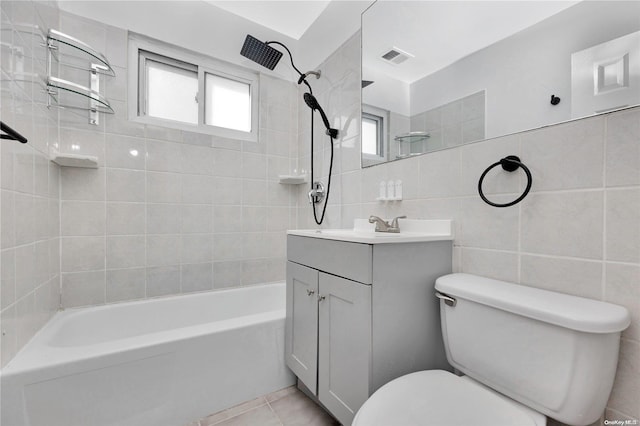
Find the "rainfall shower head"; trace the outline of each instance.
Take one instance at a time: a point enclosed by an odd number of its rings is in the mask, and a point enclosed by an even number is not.
[[[278,63],[282,56],[281,52],[269,46],[268,43],[264,43],[250,35],[247,35],[243,46],[241,50],[241,55],[271,70],[273,70]]]

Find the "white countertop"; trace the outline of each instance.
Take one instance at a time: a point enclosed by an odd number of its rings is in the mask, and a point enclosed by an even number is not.
[[[421,220],[399,219],[400,233],[375,232],[375,224],[369,224],[367,219],[356,219],[354,225],[354,229],[314,229],[292,230],[287,231],[288,235],[361,243],[370,244],[420,242],[454,240],[452,220]]]

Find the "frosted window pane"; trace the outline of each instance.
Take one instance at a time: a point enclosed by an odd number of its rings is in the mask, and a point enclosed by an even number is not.
[[[245,83],[211,74],[206,74],[206,98],[205,123],[211,125],[231,129],[249,132],[251,131],[251,104],[250,85]]]
[[[378,142],[377,138],[378,136],[377,121],[365,118],[362,118],[362,151],[364,154],[379,155],[378,150]]]
[[[160,118],[195,124],[198,124],[198,106],[197,101],[198,83],[197,72],[188,70],[147,59],[145,62],[147,75],[147,115]]]

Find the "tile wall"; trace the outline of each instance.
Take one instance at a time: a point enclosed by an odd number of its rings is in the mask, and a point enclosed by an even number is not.
[[[411,148],[411,152],[424,152],[461,145],[471,142],[485,139],[485,91],[481,91],[438,107],[412,116],[410,128],[412,132],[421,131],[429,133],[429,139],[423,143]]]
[[[45,2],[3,2],[0,6],[1,77],[0,114],[2,121],[29,139],[27,145],[11,140],[0,139],[0,312],[1,344],[0,367],[4,366],[16,353],[48,320],[58,308],[60,275],[59,262],[59,167],[48,160],[48,147],[56,143],[58,135],[57,110],[46,108],[46,96],[36,74],[45,74],[45,55],[40,28],[49,28],[58,18],[57,9]]]
[[[294,83],[263,75],[260,82],[260,142],[245,142],[132,122],[127,119],[127,31],[60,11],[52,4],[28,1],[2,2],[2,119],[30,138],[27,145],[3,140],[1,146],[1,271],[2,367],[7,363],[59,307],[68,308],[283,280],[285,276],[285,231],[296,223],[296,187],[278,183],[278,174],[289,174],[297,162],[297,93]],[[115,115],[100,115],[98,126],[88,125],[88,113],[47,107],[42,86],[23,82],[22,73],[34,71],[44,76],[46,52],[32,25],[45,29],[54,28],[84,41],[107,56],[116,70],[116,78],[101,78],[101,86],[115,109]],[[50,147],[63,153],[94,155],[98,158],[98,169],[60,167],[48,160]],[[59,77],[88,85],[88,74],[59,66]]]
[[[60,113],[60,145],[63,152],[77,151],[99,157],[99,169],[61,168],[61,290],[63,307],[90,305],[284,280],[285,232],[295,222],[296,212],[292,187],[278,183],[278,175],[288,173],[295,165],[297,149],[296,94],[294,83],[266,76],[260,78],[260,142],[245,142],[132,122],[127,119],[127,31],[60,11],[60,30],[82,40],[104,52],[115,68],[116,78],[104,79],[106,95],[112,102],[116,114],[102,116],[98,126],[87,125],[87,117]]]
[[[640,107],[488,140],[360,170],[358,136],[360,39],[358,33],[320,65],[325,83],[317,90],[319,101],[343,137],[336,142],[333,184],[324,227],[351,227],[354,219],[377,215],[387,218],[403,215],[413,218],[452,218],[457,226],[454,246],[455,270],[615,303],[626,306],[632,314],[632,324],[622,335],[618,372],[606,415],[608,419],[640,419],[640,245]],[[481,201],[477,193],[477,180],[487,166],[510,154],[518,155],[531,170],[534,180],[531,192],[521,204],[508,208],[493,208]],[[527,184],[523,173],[510,174],[496,171],[485,178],[485,193],[496,202],[509,202],[518,196]],[[400,202],[377,202],[379,181],[403,179],[404,200]],[[306,189],[299,193],[298,227],[315,227],[307,210]],[[308,126],[300,116],[300,165],[308,164]],[[325,143],[315,158],[326,176],[328,149]]]

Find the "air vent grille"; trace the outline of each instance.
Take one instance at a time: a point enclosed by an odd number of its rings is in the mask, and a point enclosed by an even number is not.
[[[386,62],[397,65],[402,63],[409,59],[415,56],[396,47],[392,47],[392,48],[388,50],[379,57]]]

